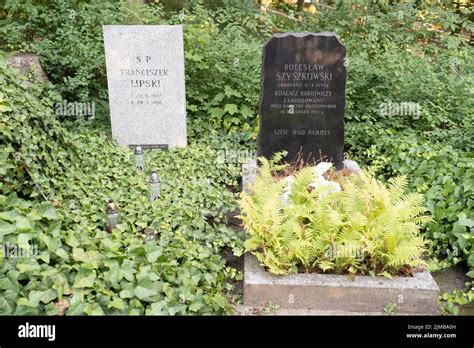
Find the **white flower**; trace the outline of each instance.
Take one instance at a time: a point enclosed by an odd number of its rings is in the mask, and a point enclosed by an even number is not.
[[[332,163],[328,162],[320,162],[319,164],[314,167],[314,180],[310,185],[310,187],[315,188],[316,188],[322,185],[327,182],[323,175],[325,173],[332,167]]]
[[[284,179],[287,183],[287,188],[290,187],[292,186],[290,185],[294,182],[295,178],[293,175],[291,175],[289,176],[284,178]]]
[[[285,191],[281,197],[281,201],[286,205],[288,205],[289,201],[289,199],[290,191]]]
[[[328,162],[322,162],[314,167],[314,181],[310,185],[313,189],[320,188],[319,193],[320,197],[322,198],[329,194],[341,191],[341,187],[338,183],[331,181],[326,180],[323,176],[324,172],[325,173],[332,167],[332,163]]]
[[[291,187],[295,179],[296,178],[292,175],[287,177],[286,176],[283,180],[287,183],[286,184],[283,195],[281,197],[282,202],[287,205],[288,205],[289,201],[289,196],[291,192]]]
[[[328,195],[332,193],[338,192],[342,190],[340,185],[338,183],[331,181],[327,181],[318,187],[322,188],[321,189],[319,192],[320,198],[323,198]]]
[[[325,184],[328,181],[321,175],[317,175],[314,180],[309,186],[313,188],[313,189]]]
[[[319,162],[314,168],[315,175],[318,177],[323,175],[325,173],[331,168],[333,164],[329,162]]]

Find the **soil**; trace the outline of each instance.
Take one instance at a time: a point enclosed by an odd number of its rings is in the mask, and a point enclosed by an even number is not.
[[[458,264],[454,266],[437,271],[432,273],[432,275],[439,287],[441,292],[451,292],[456,289],[467,290],[465,283],[471,281],[471,279],[465,275],[468,271],[467,266]]]

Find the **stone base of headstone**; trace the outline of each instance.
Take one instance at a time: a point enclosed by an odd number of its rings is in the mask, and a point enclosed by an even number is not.
[[[38,55],[30,53],[22,53],[24,54],[19,54],[11,56],[7,58],[7,62],[12,66],[18,69],[23,75],[28,76],[29,74],[33,74],[36,80],[42,82],[47,81],[48,77],[41,64],[40,65],[40,60]]]

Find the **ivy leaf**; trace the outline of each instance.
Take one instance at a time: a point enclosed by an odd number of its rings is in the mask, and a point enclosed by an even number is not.
[[[22,306],[36,308],[39,304],[39,298],[33,299],[31,299],[25,298],[23,297],[18,299],[17,304],[18,306]],[[34,294],[32,295],[33,292],[30,293],[30,298],[33,296],[34,297],[35,297]],[[41,293],[40,291],[40,295],[41,297]]]
[[[40,301],[43,297],[45,294],[45,292],[43,291],[32,290],[29,294],[28,300],[32,306],[33,307],[38,307]]]
[[[20,216],[16,211],[12,210],[9,211],[1,212],[0,213],[0,219],[11,222],[15,222],[18,217]]]
[[[120,290],[119,296],[124,299],[129,298],[133,298],[135,294],[134,295],[133,287],[132,289],[124,288],[121,292]]]
[[[215,118],[219,118],[223,116],[225,112],[222,108],[216,107],[209,109],[209,114],[213,117]]]
[[[14,225],[2,220],[0,220],[0,236],[7,235],[12,233],[15,232],[15,227]]]
[[[139,221],[135,222],[136,225],[142,228],[144,228],[148,226],[148,222],[146,221]]]
[[[14,304],[11,304],[13,303],[7,301],[3,296],[0,296],[0,315],[5,315],[12,314],[14,310]]]
[[[248,106],[244,104],[244,105],[241,106],[241,110],[240,111],[241,115],[245,118],[249,118],[253,116],[253,114],[252,109]]]
[[[59,239],[52,237],[43,233],[42,232],[39,236],[40,241],[41,241],[47,246],[48,250],[53,251],[55,251],[61,247],[61,243]]]
[[[17,244],[18,242],[18,247],[28,252],[30,249],[29,241],[31,237],[31,235],[22,233],[18,235]]]
[[[15,310],[14,315],[24,315],[22,316],[37,315],[38,313],[38,308],[32,306],[18,305],[17,306]]]
[[[55,208],[48,204],[44,204],[40,207],[39,212],[42,217],[48,220],[57,220],[60,218],[59,217]]]
[[[85,252],[84,249],[80,248],[74,248],[72,254],[72,256],[74,260],[92,265],[93,268],[98,268],[102,257],[101,256],[99,252],[93,250]]]
[[[6,101],[5,101],[0,104],[0,112],[4,112],[11,111],[13,110],[9,103]]]
[[[169,307],[168,310],[169,315],[173,316],[177,314],[178,313],[184,313],[186,308],[186,305],[174,305],[176,306]]]
[[[189,310],[195,312],[199,311],[203,306],[204,308],[204,304],[201,302],[196,302],[192,303],[189,307]]]
[[[237,105],[233,104],[226,104],[224,108],[224,111],[232,115],[238,112],[238,108]]]
[[[17,263],[16,266],[20,273],[26,273],[31,272],[40,271],[41,269],[40,265],[37,262],[33,261],[30,263]]]
[[[155,302],[151,304],[151,305],[147,310],[146,314],[149,315],[164,315],[168,314],[166,310],[165,312],[164,309],[166,306],[166,302],[164,301],[158,301],[160,302]]]
[[[196,274],[192,276],[191,279],[193,281],[194,285],[198,285],[199,282],[201,278],[202,277],[198,274]]]
[[[157,291],[141,286],[137,286],[134,290],[134,292],[135,296],[141,300],[147,301],[151,297],[157,295]]]
[[[60,248],[55,251],[55,254],[65,260],[69,259],[69,254],[62,248]]]
[[[66,243],[70,246],[74,248],[80,245],[80,243],[79,241],[76,237],[74,232],[72,231],[71,230],[65,238]]]
[[[125,278],[126,279],[131,282],[134,281],[134,262],[130,260],[124,260],[120,268],[120,276]]]
[[[153,263],[162,255],[162,251],[161,250],[157,250],[152,252],[148,254],[147,255],[147,260],[149,263]]]
[[[73,288],[85,288],[94,287],[94,282],[96,278],[96,274],[95,271],[82,268],[81,268],[77,274],[74,281]]]
[[[17,231],[20,232],[31,232],[33,229],[33,225],[29,219],[23,216],[19,216],[16,218],[16,222],[15,226]]]
[[[119,297],[114,297],[112,301],[109,302],[108,307],[109,308],[115,308],[120,310],[125,308],[125,305],[123,300]]]
[[[103,274],[106,275],[107,275],[108,279],[114,286],[118,284],[118,283],[121,279],[120,273],[120,269],[118,263],[116,263],[112,265],[109,272]]]
[[[88,308],[86,305],[85,313],[90,315],[93,316],[99,316],[104,315],[104,312],[102,308],[99,304],[96,304],[92,305]]]
[[[470,228],[474,227],[474,219],[468,219],[465,213],[461,213],[457,215],[459,219],[459,221],[458,221],[460,226],[470,227]]]
[[[57,293],[56,291],[52,289],[47,289],[49,290],[44,291],[42,296],[41,297],[40,301],[45,304],[49,303],[57,298]]]
[[[6,277],[4,277],[0,279],[0,289],[3,290],[11,290],[18,291],[17,288],[13,282],[8,278]]]

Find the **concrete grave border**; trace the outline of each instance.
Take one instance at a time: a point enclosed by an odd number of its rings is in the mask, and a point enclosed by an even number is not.
[[[300,311],[325,313],[366,314],[384,314],[383,306],[391,302],[397,304],[394,314],[411,315],[438,315],[437,301],[440,289],[428,271],[415,273],[413,277],[394,277],[390,279],[384,277],[358,276],[353,280],[344,275],[319,274],[315,273],[307,274],[295,274],[284,276],[271,274],[261,266],[255,256],[246,252],[244,263],[244,306],[263,307],[270,301],[278,305],[283,312]]]

